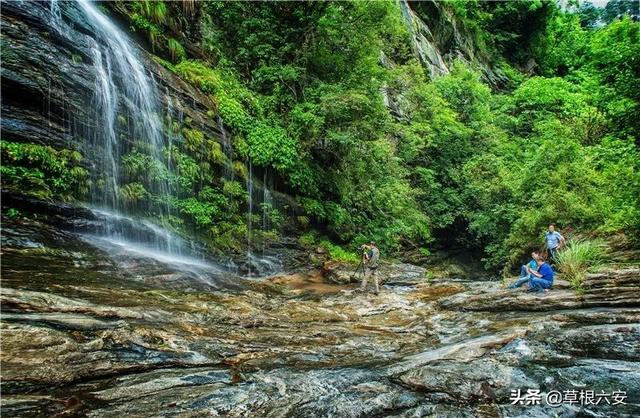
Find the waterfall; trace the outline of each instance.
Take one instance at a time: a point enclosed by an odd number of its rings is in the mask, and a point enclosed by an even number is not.
[[[102,146],[102,159],[101,170],[108,179],[102,191],[92,190],[92,198],[93,202],[105,207],[118,208],[118,195],[119,173],[118,167],[119,153],[118,141],[114,124],[117,116],[117,91],[112,79],[110,57],[104,56],[95,40],[92,52],[94,60],[95,80],[95,110],[97,118],[100,124],[93,133],[93,142]]]
[[[169,171],[173,172],[174,168],[173,166],[172,153],[176,142],[182,140],[182,135],[179,128],[184,124],[184,113],[181,107],[174,105],[174,99],[170,96],[168,88],[166,92],[167,102],[167,107],[166,111],[168,126],[167,143],[169,152],[167,154],[167,166]],[[174,190],[169,183],[169,190],[171,195],[174,195]]]
[[[83,153],[89,162],[92,179],[90,198],[90,207],[94,217],[75,225],[75,230],[90,244],[105,250],[116,260],[124,260],[125,264],[140,259],[153,259],[206,281],[213,274],[232,275],[242,272],[254,277],[263,276],[281,270],[281,262],[274,256],[255,257],[252,253],[255,191],[252,161],[247,162],[247,240],[246,267],[239,267],[230,258],[226,264],[205,261],[203,255],[208,252],[195,242],[184,239],[167,229],[167,224],[172,220],[171,206],[177,197],[176,176],[172,170],[178,165],[172,153],[172,147],[184,140],[178,128],[182,124],[184,102],[174,102],[169,92],[159,91],[142,53],[128,37],[100,11],[97,5],[88,0],[69,2],[51,0],[40,7],[49,15],[48,25],[55,33],[83,51],[92,91],[86,119],[74,133],[85,138]],[[217,121],[226,161],[224,181],[234,180],[232,139],[221,117]],[[271,194],[267,189],[261,199],[270,206]],[[133,182],[142,182],[144,196],[135,195],[140,191]],[[263,224],[269,224],[267,209],[263,208]],[[166,106],[161,105],[161,93],[167,93]]]
[[[263,175],[262,194],[262,202],[259,204],[262,212],[262,235],[261,240],[262,246],[260,255],[256,255],[252,250],[253,227],[254,195],[254,180],[253,165],[250,159],[248,163],[247,190],[248,199],[247,220],[247,252],[246,257],[247,277],[263,277],[283,270],[283,264],[277,254],[268,254],[264,232],[271,228],[271,213],[273,206],[273,199],[269,184],[270,177],[266,168]]]
[[[269,182],[268,169],[265,169],[263,177],[263,192],[262,213],[262,227],[263,231],[269,230],[271,226],[271,212],[273,208],[273,200],[271,192],[269,188]],[[263,246],[263,253],[264,251],[264,244]]]
[[[155,85],[147,74],[132,45],[122,32],[114,25],[87,0],[80,0],[78,4],[84,13],[88,23],[93,27],[96,37],[95,48],[100,50],[93,53],[101,56],[94,62],[96,70],[96,96],[102,99],[96,101],[97,111],[101,112],[101,123],[105,124],[105,134],[101,139],[110,158],[119,159],[116,148],[109,145],[116,134],[115,125],[119,110],[120,111],[116,97],[120,97],[129,118],[133,122],[132,137],[147,142],[152,157],[161,160],[164,143],[164,137]],[[169,194],[168,181],[160,180],[156,182],[157,190],[152,190],[165,196]],[[117,178],[118,172],[109,173]],[[108,193],[115,193],[118,191],[109,190]]]
[[[93,237],[137,253],[161,260],[188,264],[197,259],[185,249],[189,247],[183,240],[161,227],[146,220],[127,215],[141,210],[120,199],[120,188],[125,177],[119,168],[122,156],[133,149],[132,142],[156,163],[160,162],[164,166],[164,152],[172,146],[172,133],[165,135],[161,118],[162,110],[159,105],[156,85],[140,59],[137,51],[125,34],[121,31],[88,0],[80,0],[65,6],[76,5],[93,31],[93,36],[86,36],[91,52],[95,78],[93,103],[94,113],[88,138],[96,165],[96,176],[92,193],[92,204],[98,208],[93,212],[102,223]],[[146,190],[154,196],[153,202],[144,208],[148,216],[159,219],[170,214],[169,200],[172,195],[168,175],[154,175]],[[54,0],[51,4],[51,12],[57,27],[61,24],[61,4]],[[169,166],[162,169],[170,173],[171,163],[170,151],[167,157]]]
[[[221,133],[221,137],[223,146],[223,151],[228,161],[228,165],[225,165],[224,174],[224,179],[231,181],[234,179],[233,166],[232,167],[233,159],[233,150],[230,136],[225,127],[223,119],[218,115],[217,118],[218,127]]]
[[[251,276],[251,262],[252,258],[251,249],[252,224],[253,206],[253,169],[251,159],[249,159],[248,166],[247,186],[248,200],[247,228],[247,254],[248,276]]]

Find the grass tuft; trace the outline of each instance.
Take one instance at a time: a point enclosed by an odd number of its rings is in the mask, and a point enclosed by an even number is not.
[[[589,270],[602,265],[604,263],[605,255],[604,245],[600,241],[583,239],[581,240],[569,240],[567,247],[558,254],[556,263],[558,270],[562,273],[564,277],[571,285],[573,289],[579,292],[584,292],[584,279],[585,275]]]

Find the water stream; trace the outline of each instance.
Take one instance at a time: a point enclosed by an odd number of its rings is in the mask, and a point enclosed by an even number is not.
[[[263,231],[268,231],[271,227],[271,212],[273,209],[273,199],[271,191],[269,182],[270,178],[268,174],[268,170],[265,169],[263,177],[263,200],[261,205],[262,209],[262,227]],[[264,245],[263,248],[264,251]]]

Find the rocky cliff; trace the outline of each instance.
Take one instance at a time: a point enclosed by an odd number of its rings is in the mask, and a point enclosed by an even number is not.
[[[457,60],[467,63],[470,67],[480,70],[485,81],[494,87],[498,87],[507,81],[506,77],[474,43],[473,38],[462,22],[455,16],[446,3],[431,0],[422,2],[414,2],[402,0],[400,4],[403,17],[410,31],[413,49],[427,73],[432,79],[448,74],[450,66]]]
[[[34,2],[28,6],[19,2],[5,2],[3,6],[2,19],[3,63],[2,67],[3,103],[2,137],[6,140],[12,140],[34,142],[61,147],[73,147],[87,156],[93,153],[84,137],[95,127],[93,118],[95,83],[95,58],[91,52],[93,33],[78,9],[73,7],[63,7],[58,22],[53,22],[49,2]],[[157,63],[145,50],[138,48],[137,52],[158,85],[159,99],[163,109],[183,115],[183,119],[188,118],[208,136],[222,141],[222,131],[211,114],[216,109],[210,99]],[[129,131],[120,125],[117,135],[129,139]]]

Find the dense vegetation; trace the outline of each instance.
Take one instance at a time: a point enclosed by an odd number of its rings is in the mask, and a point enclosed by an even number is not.
[[[52,147],[34,144],[28,144],[5,141],[0,141],[0,150],[2,157],[2,165],[0,169],[3,187],[16,190],[27,191],[32,195],[41,199],[49,199],[53,198],[68,199],[74,197],[83,197],[87,194],[89,186],[88,179],[88,172],[85,168],[80,166],[82,155],[76,151],[65,149],[57,150]]]
[[[634,139],[638,137],[638,25],[622,12],[585,21],[586,5],[576,13],[563,13],[550,2],[448,3],[482,53],[499,63],[511,81],[497,91],[484,84],[479,71],[460,62],[453,65],[451,74],[431,82],[413,56],[407,27],[393,2],[288,4],[208,3],[201,11],[201,47],[211,56],[211,60],[184,60],[175,65],[176,72],[216,98],[222,118],[234,130],[236,151],[256,165],[276,170],[285,180],[290,193],[298,195],[307,213],[321,230],[342,243],[372,238],[382,243],[386,251],[430,245],[435,237],[454,236],[457,243],[486,252],[489,266],[516,260],[526,248],[539,243],[541,229],[550,221],[580,229],[605,233],[637,230],[640,220],[638,212],[638,151]],[[402,117],[392,117],[379,91],[394,92]],[[533,75],[518,71],[529,58],[538,64]],[[392,65],[380,65],[381,52]]]
[[[487,85],[483,69],[462,61],[452,62],[449,74],[431,81],[413,53],[409,30],[396,2],[260,3],[247,2],[165,3],[161,1],[138,1],[120,5],[130,16],[132,30],[145,35],[161,63],[214,99],[219,115],[232,134],[233,152],[229,159],[216,142],[187,125],[171,127],[185,140],[169,154],[179,167],[174,182],[181,191],[172,203],[191,224],[210,229],[212,236],[228,245],[247,233],[242,213],[247,160],[257,170],[277,176],[284,192],[296,197],[305,214],[296,219],[300,228],[314,230],[342,246],[374,238],[387,254],[413,250],[425,253],[435,246],[459,246],[485,254],[487,268],[512,263],[540,243],[542,230],[549,223],[604,235],[624,231],[631,237],[640,234],[640,156],[638,150],[640,99],[640,28],[633,2],[613,1],[603,10],[586,5],[574,11],[562,11],[551,1],[478,2],[454,1],[439,6],[453,15],[478,52],[504,76],[501,85]],[[124,191],[130,199],[152,199],[145,192],[145,180],[135,176],[149,174],[154,163],[135,153],[122,157],[133,184]],[[82,186],[82,172],[64,166],[56,172],[71,182],[62,192]],[[221,180],[214,170],[215,165],[231,168],[238,176]],[[10,143],[2,148],[3,158],[18,158]],[[283,214],[273,211],[273,219],[282,221]],[[385,103],[385,98],[396,106],[392,113]]]

